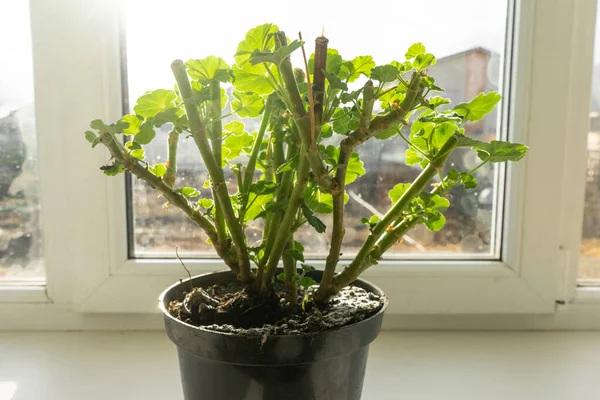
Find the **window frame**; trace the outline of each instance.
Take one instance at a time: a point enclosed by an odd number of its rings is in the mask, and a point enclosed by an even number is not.
[[[560,0],[514,2],[514,44],[510,55],[512,68],[504,74],[511,79],[511,90],[502,105],[510,104],[508,113],[503,113],[503,129],[508,129],[512,140],[525,142],[532,149],[524,160],[506,168],[502,261],[388,261],[368,270],[363,276],[383,289],[391,300],[388,314],[410,315],[414,321],[430,321],[424,325],[446,324],[439,314],[520,314],[524,321],[534,314],[545,314],[550,319],[560,313],[555,302],[569,302],[582,292],[575,289],[581,230],[586,147],[596,5],[594,0],[575,2]],[[117,120],[122,114],[120,11],[119,1],[92,2],[31,0],[36,112],[42,196],[42,217],[47,278],[44,307],[68,309],[74,325],[80,326],[81,315],[101,313],[155,313],[157,294],[184,275],[177,260],[128,260],[124,176],[107,178],[97,170],[109,157],[104,149],[91,151],[82,136],[91,119]],[[225,268],[219,260],[186,260],[186,265],[196,274]],[[600,291],[585,290],[587,305],[596,297],[600,306]],[[0,303],[0,316],[7,310]],[[556,59],[556,54],[570,55]],[[0,296],[0,302],[11,296]]]

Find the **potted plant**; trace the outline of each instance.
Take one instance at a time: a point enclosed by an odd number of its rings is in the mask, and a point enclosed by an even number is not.
[[[403,61],[378,66],[369,55],[345,61],[323,36],[316,38],[314,54],[307,58],[302,39],[290,41],[273,23],[252,28],[238,47],[233,67],[217,56],[171,63],[176,85],[174,90],[155,90],[140,96],[131,114],[110,125],[95,119],[86,135],[93,147],[101,143],[110,151],[110,162],[101,168],[107,176],[127,172],[149,184],[164,197],[166,205],[179,208],[202,229],[229,270],[197,276],[169,287],[160,298],[168,335],[178,347],[185,399],[360,399],[369,343],[378,335],[387,299],[379,289],[358,277],[373,265],[412,228],[422,223],[435,232],[444,226],[449,191],[460,185],[472,190],[477,184],[473,173],[485,164],[520,160],[528,147],[503,141],[481,142],[465,135],[463,124],[482,119],[501,99],[496,92],[477,95],[471,102],[449,106],[449,100],[435,94],[443,91],[426,72],[437,61],[420,42],[410,46]],[[398,135],[406,142],[405,163],[423,169],[414,181],[390,187],[391,206],[383,217],[367,216],[362,220],[370,232],[355,257],[336,274],[344,236],[345,187],[366,172],[356,149],[368,140],[384,140]],[[187,136],[194,140],[210,178],[204,186],[212,192],[211,198],[200,198],[200,189],[177,185],[177,150]],[[318,272],[304,263],[303,246],[294,239],[294,232],[306,223],[321,235],[330,228],[331,237],[324,270]],[[445,167],[446,161],[459,147],[476,150],[480,163],[467,172]],[[144,146],[156,139],[168,143],[167,161],[151,166],[144,159]],[[262,239],[256,244],[245,235],[248,224],[258,224],[262,230]],[[260,120],[258,132],[248,133],[240,118]],[[289,56],[296,51],[302,54],[303,68],[293,69]],[[317,215],[324,212],[332,212],[332,225],[328,228]],[[168,138],[156,136],[156,127],[169,126]],[[229,99],[223,87],[233,85],[233,96]],[[232,113],[221,111],[229,100]],[[234,114],[238,119],[224,124]]]

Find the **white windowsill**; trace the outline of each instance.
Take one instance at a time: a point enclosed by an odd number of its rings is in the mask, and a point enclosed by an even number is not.
[[[490,400],[497,399],[535,399],[554,400],[587,398],[597,391],[597,372],[600,368],[600,334],[590,332],[383,332],[371,347],[363,400],[432,399]],[[68,400],[143,399],[148,400],[181,399],[177,360],[174,347],[163,332],[95,333],[0,333],[0,400]]]

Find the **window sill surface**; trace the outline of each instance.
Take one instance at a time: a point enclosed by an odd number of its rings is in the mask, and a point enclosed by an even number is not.
[[[587,398],[597,390],[597,372],[600,368],[600,334],[592,332],[398,332],[386,331],[371,346],[363,396],[363,400],[432,399],[558,399]],[[163,332],[137,332],[119,333],[97,332],[36,333],[0,332],[0,400],[77,400],[82,399],[93,400],[142,398],[146,400],[181,399],[181,392],[175,347]]]

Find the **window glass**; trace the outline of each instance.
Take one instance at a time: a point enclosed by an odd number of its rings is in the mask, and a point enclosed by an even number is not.
[[[237,46],[248,29],[265,22],[274,22],[293,39],[300,29],[311,53],[312,40],[324,31],[329,40],[329,46],[338,50],[345,60],[370,53],[379,65],[401,58],[413,42],[422,41],[439,60],[429,71],[454,104],[470,99],[482,91],[501,91],[508,12],[507,0],[480,1],[476,0],[432,0],[427,3],[427,24],[420,18],[410,18],[423,12],[423,3],[386,0],[377,3],[377,7],[367,12],[342,2],[304,1],[295,8],[283,7],[276,0],[238,1],[226,5],[233,11],[224,19],[211,17],[224,15],[223,3],[180,0],[168,2],[129,0],[126,12],[126,57],[129,103],[132,107],[137,98],[147,90],[174,87],[169,64],[175,59],[203,58],[213,54],[232,62]],[[500,248],[498,240],[501,223],[497,219],[501,187],[494,166],[487,165],[476,172],[479,186],[476,190],[456,189],[452,194],[452,207],[446,212],[447,224],[441,232],[430,232],[423,226],[412,231],[386,258],[436,254],[441,257],[480,258],[497,258]],[[358,149],[368,173],[348,187],[350,198],[346,209],[347,221],[343,256],[348,257],[358,250],[369,229],[359,220],[376,212],[385,212],[390,205],[387,193],[397,183],[411,181],[421,170],[404,165],[405,143],[398,137],[384,142],[373,139]],[[206,235],[176,209],[162,210],[162,200],[144,183],[134,179],[131,186],[132,252],[133,257],[151,257],[172,256],[175,244],[194,256],[214,257],[211,246],[205,243]],[[179,147],[178,169],[183,172],[179,183],[200,188],[208,176],[191,138]],[[482,120],[465,127],[467,135],[487,140],[501,136],[499,108]],[[323,256],[330,239],[307,228],[296,234],[306,247],[306,253]],[[149,163],[162,162],[166,157],[168,127],[160,139],[155,141],[145,150]],[[472,152],[457,152],[449,164],[455,167],[469,169],[476,161]],[[260,240],[260,226],[254,226],[251,234]],[[331,215],[323,215],[322,220],[331,227]],[[316,9],[323,18],[314,18]],[[296,58],[294,66],[302,66]]]

